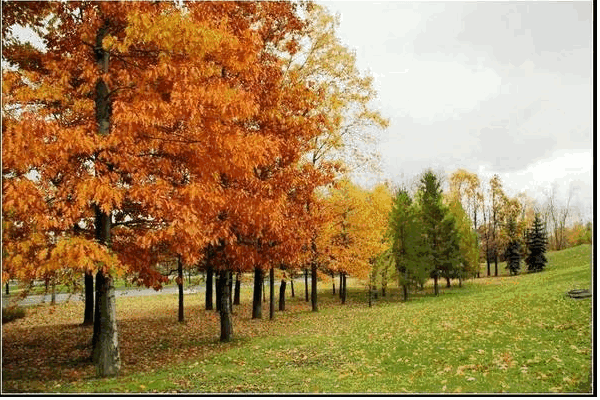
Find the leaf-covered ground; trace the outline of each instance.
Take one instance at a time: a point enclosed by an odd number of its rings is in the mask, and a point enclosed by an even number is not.
[[[370,308],[366,305],[364,288],[354,287],[345,306],[324,286],[320,296],[320,313],[312,313],[304,299],[304,286],[296,287],[296,298],[288,300],[286,313],[277,312],[275,321],[268,321],[268,307],[263,307],[263,321],[250,319],[250,291],[243,292],[243,305],[235,308],[234,325],[235,340],[227,345],[218,342],[218,314],[203,310],[203,294],[186,295],[186,324],[177,323],[177,302],[175,294],[119,299],[117,303],[122,364],[121,376],[113,379],[96,379],[92,365],[88,362],[91,327],[80,327],[83,305],[78,303],[32,308],[26,318],[3,325],[3,392],[326,392],[359,393],[376,392],[445,393],[460,392],[497,393],[590,392],[591,366],[591,299],[573,300],[564,295],[570,289],[590,287],[590,245],[585,245],[548,255],[550,262],[546,272],[512,277],[484,278],[466,282],[463,288],[444,289],[439,298],[423,293],[407,303],[400,303],[400,292],[394,289]]]

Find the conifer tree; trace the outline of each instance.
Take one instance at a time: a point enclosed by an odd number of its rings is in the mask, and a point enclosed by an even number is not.
[[[510,239],[505,253],[505,257],[507,261],[507,269],[509,269],[511,275],[516,275],[519,273],[521,266],[520,267],[521,257],[521,244],[516,236],[517,227],[514,218],[509,218],[507,224],[507,228]]]
[[[528,272],[539,272],[543,270],[547,262],[545,255],[547,247],[547,242],[548,242],[544,226],[540,217],[536,212],[532,228],[528,231],[527,240],[528,255],[525,261],[528,267]]]

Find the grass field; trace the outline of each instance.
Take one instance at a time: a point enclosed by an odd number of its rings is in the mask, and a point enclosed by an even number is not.
[[[170,392],[401,393],[509,393],[590,392],[592,364],[592,302],[590,298],[577,300],[564,296],[568,290],[591,287],[590,245],[548,254],[549,262],[546,272],[512,277],[483,278],[464,282],[463,288],[443,288],[439,297],[432,296],[430,287],[405,304],[400,301],[401,293],[395,288],[390,288],[388,296],[378,299],[372,308],[367,307],[364,287],[350,284],[347,304],[343,306],[331,293],[330,285],[322,285],[319,301],[320,311],[313,314],[304,299],[304,285],[296,285],[296,297],[287,301],[287,311],[276,313],[275,321],[268,321],[268,306],[263,307],[263,321],[250,319],[250,291],[243,291],[242,305],[234,309],[234,341],[227,344],[218,343],[218,315],[203,310],[203,295],[186,295],[186,323],[177,323],[177,295],[162,295],[134,298],[121,298],[117,300],[122,367],[121,376],[110,379],[96,379],[93,367],[87,361],[92,328],[79,326],[83,312],[82,303],[33,307],[27,317],[3,326],[3,392]]]

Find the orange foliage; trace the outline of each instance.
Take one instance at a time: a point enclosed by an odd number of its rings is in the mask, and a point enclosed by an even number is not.
[[[180,254],[187,265],[199,262],[207,245],[219,249],[222,267],[243,270],[280,261],[293,262],[309,237],[307,226],[313,222],[304,207],[314,196],[314,188],[332,180],[333,166],[318,168],[301,166],[301,156],[310,150],[310,142],[330,123],[317,111],[322,100],[303,81],[287,76],[284,83],[279,52],[295,51],[285,38],[300,32],[303,25],[296,15],[295,5],[286,2],[186,3],[183,8],[169,2],[56,3],[24,13],[19,5],[10,14],[10,21],[24,25],[54,13],[58,22],[44,34],[47,52],[6,41],[3,56],[19,69],[3,69],[3,214],[7,229],[3,229],[5,275],[32,279],[47,270],[108,268],[111,273],[128,270],[147,285],[159,286],[164,279],[153,267],[163,254]],[[112,216],[111,243],[106,247],[95,242],[95,207]],[[110,134],[100,136],[95,102],[110,101]],[[111,52],[105,71],[98,67],[98,48]],[[108,86],[106,98],[99,100],[95,96],[100,80]]]

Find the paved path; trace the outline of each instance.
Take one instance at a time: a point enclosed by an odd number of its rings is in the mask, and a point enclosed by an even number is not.
[[[116,297],[125,297],[146,296],[160,294],[177,294],[179,289],[175,286],[169,286],[157,291],[151,288],[135,287],[116,289]],[[51,294],[45,295],[31,295],[20,301],[18,305],[25,306],[34,305],[44,303],[50,304],[51,298]],[[56,303],[62,303],[68,301],[84,301],[84,295],[80,293],[76,294],[60,293],[56,293]],[[205,293],[205,285],[196,285],[194,286],[184,286],[184,294]],[[2,306],[10,304],[12,296],[7,296],[3,291],[2,296]],[[278,297],[280,281],[275,281],[276,295]],[[297,278],[294,281],[303,283],[303,279]],[[268,286],[265,284],[265,290],[268,290]]]

